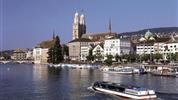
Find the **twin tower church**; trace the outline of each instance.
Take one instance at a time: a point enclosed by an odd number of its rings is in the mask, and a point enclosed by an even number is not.
[[[115,33],[111,32],[111,21],[109,21],[108,28],[108,32],[97,32],[87,33],[86,35],[86,28],[85,17],[82,13],[80,16],[78,12],[76,12],[74,16],[73,23],[72,37],[72,41],[78,39],[85,38],[86,40],[86,38],[91,40],[94,41],[98,41],[103,42],[106,38],[111,37],[116,37],[117,35],[117,33],[113,32]]]
[[[86,29],[85,18],[83,14],[79,15],[76,11],[74,18],[73,26],[72,39],[73,40],[78,39],[82,37],[82,35],[86,33]]]

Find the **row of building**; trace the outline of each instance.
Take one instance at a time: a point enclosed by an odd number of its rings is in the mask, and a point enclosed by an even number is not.
[[[72,29],[73,27],[72,34],[72,40],[66,44],[68,46],[69,50],[69,54],[66,58],[70,59],[72,61],[86,61],[90,51],[92,52],[93,56],[99,56],[94,59],[96,61],[103,61],[105,60],[107,55],[114,55],[112,56],[118,55],[122,55],[131,53],[135,53],[140,55],[144,54],[159,53],[164,55],[166,60],[166,55],[169,53],[174,53],[178,52],[178,43],[177,34],[176,32],[174,36],[170,37],[163,38],[156,35],[148,30],[145,34],[145,35],[140,38],[136,41],[139,41],[135,43],[131,40],[131,38],[119,36],[119,35],[111,30],[111,21],[109,21],[108,29],[109,28],[108,32],[100,32],[96,33],[86,32],[86,28],[85,17],[83,14],[79,15],[78,13],[75,13],[74,18],[73,24]],[[48,50],[53,43],[52,40],[50,41],[45,41],[40,44],[33,49],[33,56],[35,63],[47,63],[47,61],[48,53],[47,55]]]
[[[19,61],[26,60],[33,60],[33,54],[32,49],[24,49],[18,48],[14,50],[13,49],[12,55],[11,53],[10,59]]]
[[[91,53],[92,51],[92,55],[95,56],[95,61],[103,61],[105,60],[107,55],[114,55],[112,56],[118,55],[122,55],[131,53],[140,54],[138,55],[147,54],[154,54],[159,53],[163,55],[165,60],[166,59],[168,54],[178,52],[178,33],[170,34],[171,36],[162,37],[155,33],[153,33],[148,30],[146,31],[144,35],[137,38],[133,40],[132,37],[127,37],[120,35],[115,32],[112,32],[111,21],[109,21],[108,30],[108,32],[87,32],[86,29],[85,17],[83,14],[79,15],[78,13],[75,13],[74,18],[73,24],[72,29],[73,27],[72,34],[72,40],[70,41],[66,44],[68,48],[68,54],[67,56],[64,52],[64,59],[69,59],[72,61],[86,61],[90,51]],[[47,63],[48,53],[49,48],[50,48],[55,44],[54,39],[55,37],[53,33],[53,39],[51,40],[44,41],[40,43],[31,50],[27,49],[18,49],[14,50],[11,59],[18,60],[34,60],[34,63]]]

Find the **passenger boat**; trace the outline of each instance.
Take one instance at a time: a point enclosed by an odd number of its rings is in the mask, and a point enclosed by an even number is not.
[[[157,99],[157,97],[154,90],[151,90],[147,89],[134,86],[130,86],[129,84],[129,86],[117,83],[113,83],[107,82],[100,81],[93,83],[91,87],[89,87],[89,89],[93,89],[92,90],[106,93],[116,95],[124,98],[133,99],[144,100],[153,99],[151,100]]]

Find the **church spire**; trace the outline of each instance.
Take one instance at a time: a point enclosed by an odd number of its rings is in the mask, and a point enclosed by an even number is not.
[[[113,32],[112,31],[111,20],[110,18],[109,20],[109,33]]]
[[[81,14],[80,19],[80,23],[81,25],[85,25],[85,21],[84,14]]]
[[[55,39],[55,31],[53,29],[53,39]]]
[[[78,12],[76,12],[74,18],[74,24],[78,24],[79,22],[79,16]]]

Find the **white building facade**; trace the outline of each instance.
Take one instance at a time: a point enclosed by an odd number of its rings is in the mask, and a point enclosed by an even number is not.
[[[28,60],[32,60],[33,58],[33,51],[32,50],[28,50],[26,53],[26,59]]]
[[[46,64],[47,62],[48,52],[48,48],[43,48],[37,47],[33,49],[33,53],[34,63],[37,64]]]
[[[141,44],[137,44],[136,49],[136,53],[140,55],[145,54],[149,54],[154,53],[154,44],[153,43],[149,43],[147,44],[143,43]]]
[[[93,56],[95,56],[95,61],[103,61],[104,59],[104,49],[102,44],[99,44],[95,46],[92,51]]]
[[[131,51],[131,44],[130,40],[126,39],[107,39],[109,40],[105,40],[104,43],[104,53],[105,57],[107,55],[113,55],[114,58],[116,54],[121,55],[125,54],[129,54]]]
[[[160,43],[156,42],[158,43],[146,44],[140,44],[136,46],[136,53],[140,55],[143,54],[149,54],[154,53],[152,54],[158,53],[163,54],[167,53],[171,53],[176,54],[174,53],[178,52],[178,43]]]
[[[140,55],[145,54],[155,54],[157,53],[162,54],[163,59],[166,60],[167,60],[167,58],[170,54],[174,54],[178,52],[178,43],[174,42],[169,42],[171,43],[166,42],[168,43],[164,42],[157,42],[153,44],[140,44],[136,46],[136,53]]]
[[[92,47],[91,45],[94,43],[90,42],[81,42],[80,45],[81,45],[80,50],[80,60],[82,61],[86,61],[87,59],[88,54],[89,56],[89,50],[93,48]]]

